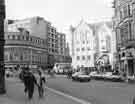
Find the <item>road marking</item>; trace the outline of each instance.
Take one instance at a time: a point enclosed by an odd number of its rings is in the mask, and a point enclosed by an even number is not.
[[[57,94],[65,97],[73,100],[76,102],[80,103],[81,104],[92,104],[90,102],[86,101],[85,101],[82,99],[76,98],[78,97],[74,97],[70,95],[69,95],[57,90],[47,87],[46,86],[47,89]]]

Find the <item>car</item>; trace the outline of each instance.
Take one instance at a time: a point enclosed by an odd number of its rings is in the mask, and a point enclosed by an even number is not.
[[[72,80],[77,81],[83,82],[86,81],[90,81],[91,79],[91,77],[85,73],[83,72],[75,72],[72,76]]]
[[[6,69],[5,74],[7,78],[9,77],[13,77],[13,72],[9,70],[7,70]]]
[[[90,75],[92,79],[99,80],[100,80],[104,79],[104,75],[101,73],[96,72],[98,71],[93,71],[88,75]]]

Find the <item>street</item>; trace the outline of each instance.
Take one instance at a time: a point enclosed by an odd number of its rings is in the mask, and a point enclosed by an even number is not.
[[[134,97],[135,95],[135,84],[130,84],[122,82],[108,82],[91,80],[91,82],[84,82],[82,83],[73,81],[70,79],[65,78],[67,77],[59,77],[55,78],[48,78],[47,86],[51,88],[55,89],[70,95],[84,100],[87,101],[91,102],[93,104],[132,104],[133,95]]]
[[[24,87],[22,82],[21,84],[19,79],[18,81],[16,78],[8,78],[10,79],[6,79],[6,88],[7,92],[6,95],[2,96],[4,95],[0,95],[0,104],[30,104],[30,103],[27,98],[25,94],[24,93]],[[37,88],[35,86],[35,90],[33,99],[32,104],[81,104],[77,102],[60,95],[55,93],[54,92],[47,89],[45,90],[45,94],[44,98],[40,99],[39,100]]]

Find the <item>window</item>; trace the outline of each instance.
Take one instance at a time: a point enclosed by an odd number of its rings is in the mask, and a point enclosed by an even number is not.
[[[101,40],[102,44],[104,41],[105,40]]]
[[[132,5],[128,5],[128,13],[130,17],[132,14],[132,9],[133,11]]]
[[[15,37],[16,41],[18,38],[17,34]]]
[[[89,46],[87,49],[89,52],[91,50]]]
[[[81,57],[77,56],[77,60],[80,60],[80,58]]]
[[[82,51],[86,50],[84,49],[86,48],[82,48]]]
[[[20,40],[20,36],[18,36],[18,40]]]
[[[24,40],[24,36],[22,36],[22,40]]]
[[[10,39],[10,35],[8,35],[8,39]]]
[[[12,39],[15,39],[15,36],[13,34]]]
[[[105,46],[102,46],[102,49],[105,50]]]
[[[87,56],[87,59],[90,60],[91,56],[89,56],[91,55]]]
[[[85,56],[82,56],[82,60],[85,60]]]
[[[77,47],[76,51],[80,51],[79,47],[78,49]]]

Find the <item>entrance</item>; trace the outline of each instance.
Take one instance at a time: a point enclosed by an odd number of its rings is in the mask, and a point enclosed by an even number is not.
[[[129,76],[133,76],[134,72],[134,66],[133,59],[129,60],[128,61],[128,74]]]

